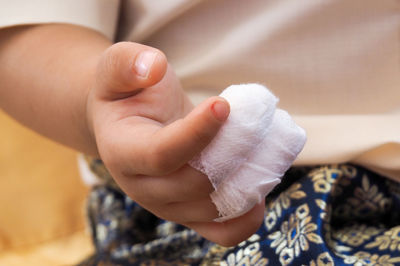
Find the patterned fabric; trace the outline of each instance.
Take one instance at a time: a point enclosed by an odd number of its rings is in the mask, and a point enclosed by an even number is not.
[[[247,240],[232,248],[225,248],[205,240],[192,230],[170,222],[159,219],[139,206],[118,189],[116,185],[106,184],[93,188],[88,201],[88,212],[96,253],[80,265],[308,265],[386,265],[400,265],[400,184],[360,167],[352,165],[330,165],[313,168],[293,168],[288,171],[282,183],[268,196],[264,222],[257,232]],[[92,170],[105,173],[100,161],[91,160]]]

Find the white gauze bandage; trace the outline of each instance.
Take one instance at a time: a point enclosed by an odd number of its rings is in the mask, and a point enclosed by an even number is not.
[[[210,196],[221,216],[215,221],[223,221],[237,217],[247,212],[258,203],[279,183],[280,179],[291,165],[305,144],[306,138],[305,131],[295,124],[287,112],[275,108],[278,100],[267,88],[258,84],[245,84],[241,85],[233,85],[224,90],[220,96],[225,98],[229,102],[231,110],[227,120],[211,143],[195,158],[190,162],[191,166],[207,175],[215,189]]]

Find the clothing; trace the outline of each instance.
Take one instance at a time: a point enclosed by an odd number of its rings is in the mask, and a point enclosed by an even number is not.
[[[129,40],[154,46],[164,51],[186,90],[196,103],[208,96],[216,95],[230,84],[255,82],[264,83],[281,99],[278,107],[288,111],[299,125],[306,129],[308,140],[295,165],[311,165],[329,163],[353,162],[400,181],[400,0],[354,0],[316,1],[312,0],[296,1],[285,0],[275,1],[253,0],[249,1],[233,0],[208,1],[204,0],[125,0],[121,1],[97,0],[42,0],[30,1],[16,0],[7,2],[0,11],[0,26],[28,23],[62,22],[82,25],[102,32],[108,37],[114,36],[116,41]]]
[[[266,216],[260,229],[247,240],[232,248],[225,248],[207,241],[192,230],[168,221],[159,219],[131,200],[109,179],[102,185],[94,186],[88,201],[89,218],[97,253],[85,261],[80,265],[309,265],[399,265],[400,258],[400,184],[360,167],[353,165],[328,165],[313,168],[294,168],[288,171],[283,181],[267,198]],[[106,178],[104,165],[98,160],[90,160],[91,169]]]

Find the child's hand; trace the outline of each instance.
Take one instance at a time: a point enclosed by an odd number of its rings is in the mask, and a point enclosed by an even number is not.
[[[229,113],[229,105],[223,98],[213,97],[204,102],[193,110],[193,106],[183,92],[178,80],[161,52],[153,48],[133,43],[118,43],[107,49],[100,60],[95,84],[88,97],[88,123],[96,140],[100,156],[116,181],[125,193],[142,206],[161,218],[183,224],[195,230],[209,240],[227,246],[233,245],[244,240],[257,230],[262,221],[264,204],[260,204],[242,217],[223,223],[211,222],[219,216],[209,196],[213,189],[206,176],[188,166],[187,162],[203,150],[216,134]]]

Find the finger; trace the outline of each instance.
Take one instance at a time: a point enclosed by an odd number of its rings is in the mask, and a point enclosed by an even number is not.
[[[154,209],[154,213],[161,218],[181,224],[192,222],[210,222],[218,217],[218,212],[214,204],[209,197],[202,200],[193,201],[189,202],[184,202],[172,203],[161,206],[161,208]]]
[[[172,174],[165,176],[146,176],[142,175],[136,176],[125,176],[120,178],[119,182],[120,186],[124,187],[126,191],[129,191],[134,200],[140,200],[148,204],[156,204],[160,202],[171,203],[194,201],[209,198],[209,194],[214,190],[207,177],[202,173],[194,169],[187,165],[186,165]]]
[[[163,175],[172,172],[181,167],[196,155],[200,153],[211,141],[217,133],[229,114],[229,105],[227,101],[220,97],[212,97],[207,100],[198,106],[184,118],[176,121],[157,131],[151,137],[152,141],[150,147],[143,147],[148,159],[147,165],[143,168],[152,170],[143,174],[150,175]]]
[[[160,50],[147,46],[131,42],[121,42],[113,45],[107,49],[100,59],[97,71],[97,84],[99,96],[103,98],[113,100],[134,93],[140,89],[151,86],[159,82],[165,74],[167,67],[167,60],[165,56]]]
[[[258,204],[251,210],[247,213],[242,216],[222,223],[214,222],[203,223],[199,222],[194,223],[190,223],[184,224],[193,229],[198,233],[207,239],[213,242],[226,247],[233,246],[247,239],[258,230],[263,221],[265,204],[263,201],[262,203]]]

